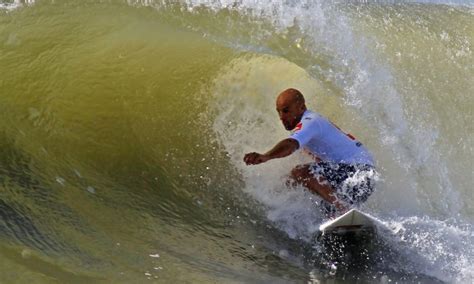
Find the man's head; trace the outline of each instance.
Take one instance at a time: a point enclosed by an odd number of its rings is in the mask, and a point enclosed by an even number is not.
[[[276,109],[283,124],[286,130],[293,130],[300,121],[303,114],[306,110],[305,101],[303,96],[300,91],[292,88],[285,90],[278,95],[276,102]]]

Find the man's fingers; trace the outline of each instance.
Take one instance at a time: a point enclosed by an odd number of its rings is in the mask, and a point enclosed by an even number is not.
[[[255,164],[256,160],[258,156],[258,154],[256,153],[252,153],[249,155],[248,164]]]
[[[249,164],[251,159],[251,154],[253,153],[247,153],[249,154],[245,154],[244,158],[244,162],[247,164]]]
[[[244,158],[244,162],[248,165],[255,164],[257,163],[257,159],[260,155],[257,153],[254,152],[246,154]]]
[[[245,155],[244,158],[244,162],[248,163],[247,164],[251,161],[251,157],[253,153],[249,153]]]

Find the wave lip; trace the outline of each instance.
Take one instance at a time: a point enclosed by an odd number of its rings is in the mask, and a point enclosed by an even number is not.
[[[0,11],[1,9],[9,11],[12,10],[16,9],[22,6],[21,4],[11,3],[12,4],[6,3],[0,3]]]
[[[34,4],[36,0],[15,0],[11,3],[0,3],[0,10],[4,10],[11,11],[22,7],[25,5]]]

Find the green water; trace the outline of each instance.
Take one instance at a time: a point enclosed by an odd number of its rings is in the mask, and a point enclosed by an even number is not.
[[[38,1],[10,10],[12,1],[1,1],[0,16],[0,283],[149,283],[287,283],[317,281],[323,283],[387,281],[434,283],[432,281],[467,282],[472,278],[472,264],[451,259],[469,260],[473,256],[472,235],[474,204],[471,191],[473,150],[472,117],[474,87],[472,46],[474,30],[472,10],[466,7],[425,5],[352,5],[306,6],[235,5],[228,8],[212,2],[197,6],[158,1]],[[288,86],[300,88],[307,97],[309,105],[360,137],[374,152],[384,181],[364,209],[387,222],[388,226],[405,228],[400,247],[391,248],[387,255],[404,254],[380,262],[375,268],[362,271],[348,269],[332,274],[317,242],[309,239],[321,221],[304,197],[287,192],[282,181],[294,160],[251,169],[244,167],[240,158],[246,150],[263,150],[286,135],[274,112],[274,95]],[[417,238],[434,229],[447,233],[436,238],[404,244],[405,239]],[[421,259],[427,263],[408,269],[401,259],[415,262]],[[426,271],[441,266],[447,277],[441,278]],[[352,27],[351,36],[344,36],[345,25]],[[287,23],[278,10],[290,13]],[[462,244],[463,248],[449,247],[450,242]],[[348,37],[355,46],[347,48]],[[313,8],[315,18],[307,18]]]

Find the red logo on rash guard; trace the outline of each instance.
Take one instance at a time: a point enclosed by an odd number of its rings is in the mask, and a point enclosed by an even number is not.
[[[342,129],[337,126],[337,125],[330,121],[333,126],[334,126],[348,137],[352,140],[356,140],[356,139],[353,135],[349,133],[344,133],[346,132],[342,131]]]
[[[350,139],[355,140],[357,139],[352,135],[353,134],[348,133],[346,134]]]
[[[293,131],[297,131],[301,130],[302,126],[302,124],[300,121],[296,126]]]

